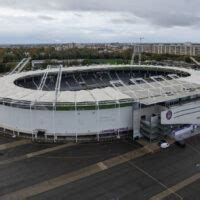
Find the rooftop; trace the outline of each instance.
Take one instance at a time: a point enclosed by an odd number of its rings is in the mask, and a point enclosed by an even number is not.
[[[0,79],[0,98],[5,101],[7,100],[25,102],[35,102],[50,103],[54,102],[59,103],[88,103],[117,102],[121,101],[126,102],[138,101],[147,105],[176,99],[185,97],[199,95],[200,93],[200,72],[189,69],[172,67],[146,66],[129,66],[103,65],[101,66],[93,66],[73,67],[58,69],[51,69],[32,71],[5,76]],[[166,75],[155,74],[148,76],[148,80],[144,77],[126,77],[127,74],[120,77],[116,74],[115,74],[115,78],[111,78],[107,77],[106,84],[102,85],[102,82],[98,84],[99,79],[96,78],[96,83],[98,87],[88,87],[88,81],[89,79],[77,80],[77,85],[81,80],[84,84],[77,86],[78,88],[66,90],[62,90],[62,83],[59,84],[59,73],[61,80],[62,74],[78,73],[85,72],[91,72],[97,70],[103,71],[113,70],[128,69],[133,70],[137,70],[164,71]],[[37,83],[34,89],[26,88],[17,86],[14,82],[20,79],[22,80],[26,77],[35,77],[40,75],[41,79]],[[49,74],[56,74],[54,83],[55,89],[42,89],[45,87],[45,83]],[[181,77],[181,73],[191,74],[190,75]],[[114,76],[112,73],[111,76]]]

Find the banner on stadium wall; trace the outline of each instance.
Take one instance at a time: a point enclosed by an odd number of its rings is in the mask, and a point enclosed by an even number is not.
[[[170,108],[165,111],[161,112],[161,124],[196,124],[200,124],[200,102],[196,102],[194,103],[186,104]]]

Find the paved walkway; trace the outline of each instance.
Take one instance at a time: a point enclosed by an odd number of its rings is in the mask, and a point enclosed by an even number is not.
[[[31,140],[18,140],[20,141],[11,142],[3,144],[0,145],[0,151],[9,149],[14,148],[18,146],[25,145],[26,144],[30,144],[31,142]]]
[[[1,161],[0,160],[0,165],[4,165],[9,164],[20,161],[31,158],[42,155],[48,153],[62,149],[68,147],[76,145],[75,143],[67,143],[69,144],[60,145],[42,150],[31,153],[30,153],[20,156],[5,160]]]

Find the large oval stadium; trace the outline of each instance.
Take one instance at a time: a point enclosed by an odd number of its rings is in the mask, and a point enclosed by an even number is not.
[[[5,131],[23,137],[42,138],[46,140],[75,140],[75,141],[92,139],[96,140],[100,140],[104,138],[119,138],[133,132],[134,137],[140,136],[140,125],[142,119],[151,120],[155,118],[155,116],[165,124],[169,124],[162,118],[161,120],[162,112],[167,112],[170,106],[180,103],[187,103],[191,101],[197,101],[200,95],[199,72],[191,70],[171,67],[139,66],[102,65],[98,66],[71,67],[65,68],[58,66],[57,68],[25,72],[9,75],[0,78],[0,126]]]

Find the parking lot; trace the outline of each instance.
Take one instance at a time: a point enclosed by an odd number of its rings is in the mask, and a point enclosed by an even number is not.
[[[159,150],[158,146],[156,151],[151,151],[151,146],[144,147],[137,143],[132,141],[116,141],[103,143],[77,144],[72,143],[59,145],[45,144],[34,144],[29,141],[11,139],[1,136],[0,139],[0,199],[88,199],[114,199],[129,199],[140,200],[149,199],[153,200],[158,199],[185,199],[192,200],[199,199],[200,173],[200,136],[196,136],[186,141],[186,148],[181,148],[175,145],[171,145],[169,149]]]

